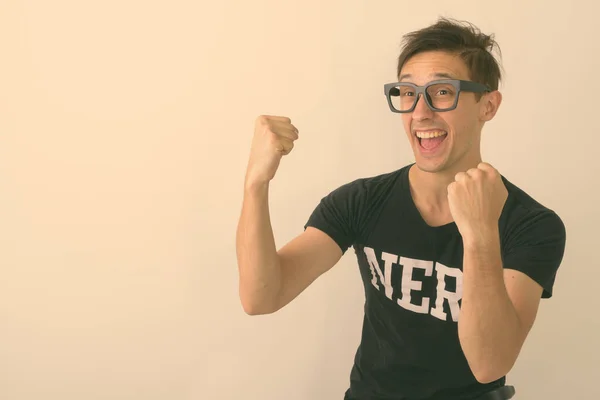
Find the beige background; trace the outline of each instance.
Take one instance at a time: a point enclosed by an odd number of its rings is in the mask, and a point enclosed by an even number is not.
[[[598,399],[600,371],[597,230],[599,224],[598,151],[600,87],[596,1],[481,2],[296,0],[160,1],[32,1],[0,0],[0,400],[191,399],[301,400],[342,399],[359,337],[363,294],[352,251],[294,302],[276,315],[249,318],[239,306],[234,238],[241,202],[243,178],[255,116],[264,113],[290,116],[302,133],[293,154],[285,158],[271,190],[272,217],[278,246],[297,235],[320,198],[339,185],[356,178],[391,171],[412,161],[399,116],[388,111],[382,85],[395,79],[395,63],[402,34],[434,22],[438,14],[472,21],[486,32],[494,32],[503,50],[504,102],[496,119],[484,129],[483,156],[506,176],[564,218],[568,234],[567,250],[551,300],[543,302],[534,328],[508,381],[517,387],[519,399]]]

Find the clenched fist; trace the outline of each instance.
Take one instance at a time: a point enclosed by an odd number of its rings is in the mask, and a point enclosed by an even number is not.
[[[258,117],[255,123],[255,128],[246,175],[246,184],[250,185],[267,183],[273,179],[278,168],[282,156],[289,154],[292,150],[294,146],[294,142],[298,139],[298,130],[291,122],[290,118],[277,116],[263,116]]]
[[[448,187],[448,197],[450,210],[458,229],[464,241],[472,242],[479,240],[488,233],[497,231],[499,219],[508,196],[508,192],[502,180],[500,173],[488,163],[480,163],[477,167],[457,174],[454,181]]]

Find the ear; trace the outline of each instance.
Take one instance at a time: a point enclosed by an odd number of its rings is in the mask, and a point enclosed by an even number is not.
[[[496,114],[501,104],[502,100],[502,94],[497,90],[483,95],[480,101],[480,119],[485,122],[490,121]]]

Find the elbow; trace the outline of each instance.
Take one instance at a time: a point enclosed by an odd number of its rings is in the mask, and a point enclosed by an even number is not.
[[[257,296],[244,295],[240,292],[240,299],[243,311],[250,316],[255,316],[271,314],[275,312],[277,308],[273,306],[263,299],[257,298]]]
[[[273,311],[268,310],[266,307],[261,307],[260,305],[242,301],[242,306],[243,310],[247,315],[251,316],[255,316],[271,314]]]
[[[275,312],[279,309],[279,293],[273,285],[259,284],[252,282],[245,282],[240,279],[238,290],[238,294],[243,311],[248,315],[253,316],[271,314]]]
[[[497,373],[492,372],[494,371],[473,371],[473,373],[477,381],[482,384],[488,384],[493,382],[505,376],[505,374]]]
[[[496,346],[489,349],[489,345],[468,346],[464,345],[472,339],[461,337],[461,343],[464,354],[472,374],[477,381],[482,384],[488,384],[496,381],[506,376],[512,369],[518,356],[518,352],[511,348],[504,346],[500,348]]]
[[[262,313],[255,307],[247,305],[243,303],[242,304],[242,308],[245,313],[250,316],[254,316],[261,315],[264,313]]]
[[[475,378],[479,383],[484,384],[488,384],[493,382],[502,378],[508,374],[512,368],[512,366],[501,366],[503,365],[496,366],[489,364],[478,368],[472,368],[472,372]]]

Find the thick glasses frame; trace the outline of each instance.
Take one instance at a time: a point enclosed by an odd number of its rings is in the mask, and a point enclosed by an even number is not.
[[[434,80],[425,85],[421,86],[408,82],[397,82],[389,83],[384,85],[384,94],[385,94],[391,111],[397,113],[408,113],[413,112],[421,95],[430,109],[437,112],[442,112],[454,110],[458,106],[459,95],[462,91],[478,93],[491,92],[492,90],[486,85],[471,81],[453,79]],[[427,91],[430,86],[439,84],[450,84],[456,89],[456,97],[452,106],[446,108],[440,109],[433,106],[431,99]],[[393,106],[392,98],[401,95],[397,85],[409,86],[415,90],[415,101],[411,108],[406,110],[400,110]]]

